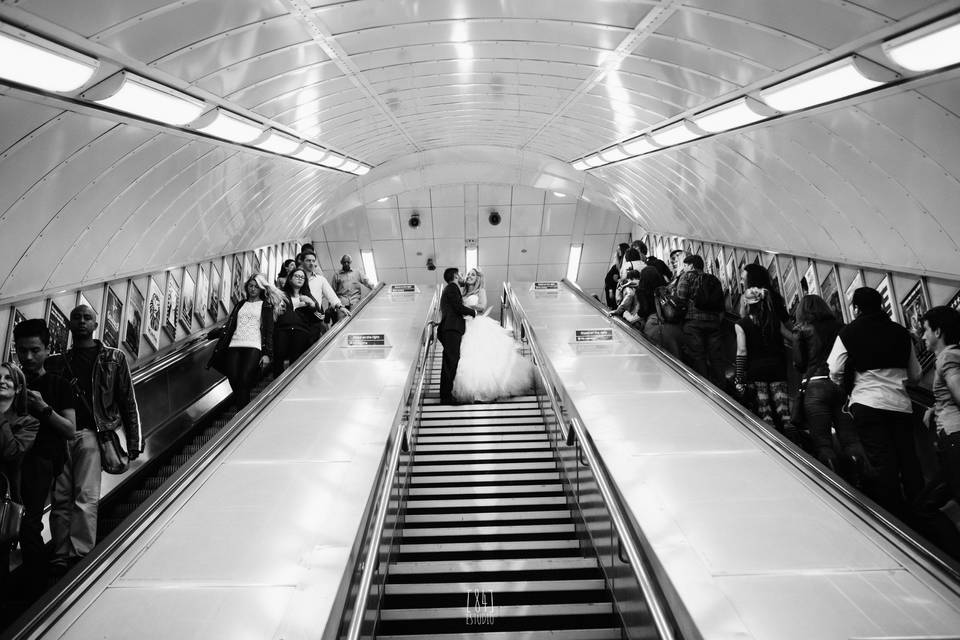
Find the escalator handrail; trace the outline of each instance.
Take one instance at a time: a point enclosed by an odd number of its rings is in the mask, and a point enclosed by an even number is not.
[[[782,435],[774,431],[737,401],[692,370],[675,356],[652,342],[641,332],[620,318],[605,316],[660,359],[683,378],[728,412],[753,434],[760,439],[812,481],[844,505],[874,530],[898,546],[902,551],[942,585],[960,597],[960,565],[915,536],[906,526],[869,498],[821,465]],[[563,278],[562,282],[584,301],[605,314],[607,309],[575,283]]]
[[[366,305],[386,286],[381,282],[354,307],[350,316],[334,324],[326,334],[266,387],[262,393],[241,410],[188,462],[166,481],[119,526],[102,541],[49,592],[28,609],[1,637],[5,639],[33,637],[44,632],[80,599],[85,591],[112,568],[122,555],[170,505],[173,501],[184,493],[190,486],[270,403],[284,389],[325,349],[339,336]]]
[[[207,337],[209,331],[226,325],[225,319],[208,327],[202,331],[183,341],[171,345],[165,350],[159,351],[143,362],[137,365],[131,372],[131,377],[134,384],[138,384],[163,370],[205,348],[216,340]]]
[[[434,338],[439,310],[439,287],[434,294],[420,339],[419,351],[406,379],[401,396],[403,402],[399,408],[390,429],[392,441],[389,445],[389,455],[371,495],[377,496],[375,501],[369,501],[361,521],[367,523],[360,540],[369,539],[368,551],[362,561],[363,572],[351,608],[347,606],[346,611],[351,611],[350,623],[346,635],[347,640],[359,640],[366,614],[366,606],[381,551],[381,540],[391,505],[391,497],[410,418],[420,403],[426,378],[424,372],[428,355]],[[365,532],[373,528],[368,538]]]
[[[642,533],[629,526],[624,507],[613,487],[613,483],[605,466],[575,407],[570,403],[560,405],[558,390],[563,387],[558,375],[542,352],[535,334],[509,282],[504,284],[504,294],[509,306],[513,308],[522,326],[527,342],[550,397],[553,410],[560,425],[569,424],[569,429],[581,446],[586,462],[591,469],[599,491],[629,562],[631,569],[649,608],[649,612],[660,638],[664,640],[672,640],[676,637],[672,620],[673,614],[656,584],[655,580],[648,568],[648,564],[641,551],[637,539],[643,537]],[[568,435],[567,444],[573,444]]]

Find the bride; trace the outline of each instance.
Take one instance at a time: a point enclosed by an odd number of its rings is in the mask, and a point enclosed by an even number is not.
[[[523,394],[530,391],[533,372],[531,362],[520,354],[516,344],[510,334],[484,312],[487,303],[483,274],[475,267],[467,273],[464,284],[463,304],[477,310],[477,318],[466,317],[466,330],[461,343],[460,359],[453,385],[453,395],[461,402],[487,402],[510,396]]]

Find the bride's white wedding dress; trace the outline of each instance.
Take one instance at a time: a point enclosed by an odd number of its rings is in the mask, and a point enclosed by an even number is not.
[[[460,358],[453,386],[453,394],[460,402],[487,402],[506,397],[528,393],[532,383],[533,370],[531,361],[521,355],[517,344],[506,329],[487,316],[478,314],[476,318],[466,317],[466,330],[462,340]],[[476,309],[479,304],[478,296],[471,295],[464,298],[463,303]]]

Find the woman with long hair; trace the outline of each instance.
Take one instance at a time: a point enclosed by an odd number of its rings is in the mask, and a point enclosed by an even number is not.
[[[319,310],[319,304],[311,293],[305,270],[299,266],[289,270],[283,290],[284,298],[283,310],[276,321],[276,338],[273,363],[274,376],[278,376],[285,368],[284,362],[288,360],[292,364],[304,353],[315,340],[312,327],[316,324],[324,326],[314,314]]]
[[[463,304],[478,311],[476,318],[466,318],[466,330],[461,342],[460,357],[453,383],[453,396],[462,403],[486,402],[527,392],[530,388],[532,380],[532,363],[519,353],[517,344],[511,335],[495,321],[482,312],[486,307],[486,294],[484,288],[484,276],[479,269],[474,268],[469,271],[464,281],[465,285]]]
[[[604,284],[606,306],[610,309],[614,309],[617,307],[616,300],[616,292],[620,278],[620,269],[626,252],[629,248],[629,244],[625,243],[620,243],[617,250],[615,260],[606,274]]]
[[[270,365],[273,356],[274,328],[275,322],[283,307],[283,294],[269,282],[264,274],[258,273],[249,277],[244,285],[245,299],[239,301],[232,311],[224,327],[210,332],[208,336],[218,341],[207,367],[213,367],[227,377],[233,390],[235,404],[240,408],[249,402],[251,388],[255,383],[261,369]]]
[[[846,463],[864,459],[862,448],[849,416],[843,413],[844,395],[840,387],[830,380],[827,360],[842,325],[824,299],[817,295],[806,295],[800,301],[796,311],[797,334],[793,347],[793,363],[801,376],[801,386],[804,390],[802,401],[804,420],[813,444],[813,453],[823,464],[837,471],[838,458],[832,435],[832,428],[836,430]]]
[[[783,297],[773,284],[769,271],[763,266],[757,263],[745,264],[741,274],[741,280],[744,291],[751,288],[767,289],[772,306],[781,324],[780,328],[781,334],[786,340],[792,340],[793,336],[789,314]],[[745,315],[745,300],[741,296],[740,305],[740,316]]]
[[[743,295],[745,302],[745,314],[735,325],[737,343],[735,384],[737,393],[744,398],[748,389],[756,392],[757,413],[761,419],[788,434],[791,438],[796,437],[795,430],[790,421],[789,399],[786,378],[786,361],[784,344],[780,329],[781,323],[773,299],[768,289],[752,287],[747,289]],[[774,414],[778,415],[780,424],[777,424]]]
[[[289,274],[297,265],[296,260],[290,258],[283,261],[279,272],[275,281],[276,287],[283,289],[286,283]]]
[[[39,426],[38,420],[28,414],[27,386],[24,374],[16,365],[10,362],[0,363],[0,472],[3,476],[0,480],[3,484],[0,491],[8,491],[15,502],[22,503],[20,496],[20,466],[24,455],[34,443]],[[9,557],[12,540],[0,540],[0,602],[7,601],[9,580]]]

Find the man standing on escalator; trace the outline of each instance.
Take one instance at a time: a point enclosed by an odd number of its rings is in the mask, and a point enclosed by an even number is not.
[[[52,565],[54,573],[64,571],[84,557],[96,543],[97,515],[101,486],[101,463],[96,431],[123,429],[130,461],[136,459],[144,448],[137,403],[127,361],[120,350],[108,347],[93,337],[98,326],[96,314],[89,306],[81,305],[71,311],[69,327],[73,340],[72,347],[63,355],[49,358],[46,368],[71,381],[76,398],[76,435],[68,447],[66,465],[56,480],[52,495],[50,525],[54,545]]]

